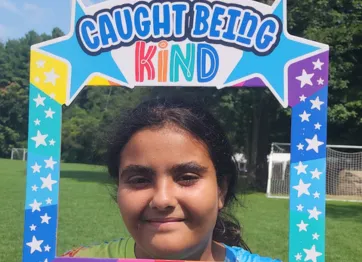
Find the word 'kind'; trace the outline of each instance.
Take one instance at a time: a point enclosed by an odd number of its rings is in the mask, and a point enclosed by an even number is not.
[[[182,72],[184,79],[189,82],[193,81],[196,68],[197,81],[200,83],[204,83],[213,80],[217,73],[219,68],[219,57],[217,51],[211,45],[203,43],[196,44],[194,43],[190,43],[186,44],[186,52],[183,52],[179,44],[173,44],[169,49],[166,41],[159,42],[158,45],[148,45],[143,41],[137,41],[135,48],[135,78],[136,82],[144,82],[146,72],[148,80],[156,80],[156,71],[157,73],[157,82],[180,82],[180,72]]]
[[[182,1],[162,2],[158,0],[149,2],[140,1],[133,4],[118,5],[110,9],[102,9],[94,14],[81,17],[77,22],[76,31],[78,41],[83,50],[90,55],[95,55],[125,46],[132,46],[136,41],[157,42],[162,40],[178,42],[188,39],[192,42],[204,42],[224,45],[252,52],[258,55],[267,55],[272,52],[279,43],[282,27],[280,19],[274,15],[264,15],[252,8],[234,4],[227,4],[220,2],[205,2],[201,0],[192,2]]]

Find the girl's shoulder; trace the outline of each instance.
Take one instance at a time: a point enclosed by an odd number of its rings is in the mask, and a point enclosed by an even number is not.
[[[225,262],[282,262],[281,260],[264,257],[258,256],[260,255],[253,254],[246,250],[240,247],[232,247],[225,245],[226,249],[226,251]]]
[[[95,244],[90,246],[82,246],[75,249],[68,251],[60,257],[67,257],[90,258],[135,258],[134,249],[134,239],[130,238],[123,238],[99,244]]]

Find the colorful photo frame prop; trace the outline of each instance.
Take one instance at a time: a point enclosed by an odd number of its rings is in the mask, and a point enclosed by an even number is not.
[[[286,0],[278,0],[271,6],[252,1],[183,1],[136,1],[116,0],[85,7],[80,0],[73,0],[71,27],[69,34],[63,37],[32,46],[31,51],[27,177],[23,253],[23,262],[67,262],[74,261],[87,262],[116,261],[120,260],[56,258],[61,142],[62,105],[70,105],[85,85],[95,86],[116,85],[131,88],[139,86],[207,86],[220,88],[229,87],[237,88],[267,86],[283,107],[292,107],[289,249],[289,261],[304,261],[321,262],[325,260],[325,186],[329,46],[289,35],[287,31]]]

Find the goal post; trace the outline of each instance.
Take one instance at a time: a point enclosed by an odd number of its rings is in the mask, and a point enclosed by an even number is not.
[[[19,160],[26,161],[27,159],[27,149],[25,148],[12,148],[11,153],[11,160]]]
[[[362,203],[362,146],[338,145],[327,145],[326,170],[326,190],[327,200],[357,201]],[[268,158],[268,172],[267,197],[272,198],[289,198],[290,164],[290,144],[286,143],[273,143]],[[313,170],[306,170],[308,175],[312,175]]]

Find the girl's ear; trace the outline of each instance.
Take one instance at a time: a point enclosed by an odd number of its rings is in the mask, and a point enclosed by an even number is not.
[[[224,178],[221,185],[219,186],[219,190],[218,195],[219,193],[218,200],[218,207],[220,211],[224,206],[225,200],[225,199],[227,192],[228,187],[228,183],[226,178]]]

